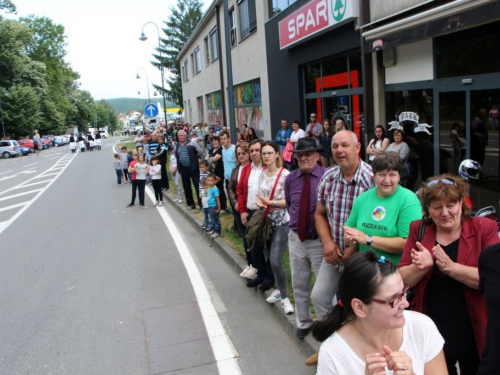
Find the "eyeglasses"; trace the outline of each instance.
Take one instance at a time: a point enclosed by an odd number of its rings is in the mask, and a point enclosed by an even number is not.
[[[273,152],[262,152],[261,155],[265,157],[266,156],[270,156],[274,154],[275,154],[274,150]]]
[[[370,300],[377,303],[390,306],[392,309],[396,305],[397,305],[401,302],[403,297],[407,298],[406,297],[408,292],[411,287],[410,285],[405,285],[403,290],[399,295],[398,293],[395,297],[388,301],[372,298]]]
[[[431,187],[435,186],[439,183],[441,183],[447,185],[455,185],[456,187],[456,182],[452,179],[447,178],[443,178],[443,179],[434,180],[427,183],[426,187],[430,188]]]

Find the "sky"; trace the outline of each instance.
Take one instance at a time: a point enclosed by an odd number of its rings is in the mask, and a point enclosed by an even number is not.
[[[160,36],[165,36],[161,29],[166,26],[164,22],[170,16],[170,8],[176,4],[178,0],[147,0],[143,1],[119,0],[12,0],[17,7],[17,15],[5,16],[17,19],[31,14],[48,17],[56,24],[64,25],[68,52],[66,59],[74,70],[80,74],[81,89],[89,91],[95,100],[125,97],[143,99],[147,93],[145,69],[149,83],[149,93],[153,101],[155,91],[151,84],[161,85],[160,71],[151,65],[152,55],[158,45],[158,32],[154,25],[148,24],[143,27],[148,40],[143,42],[139,40],[143,25],[147,22],[154,22],[160,28]],[[138,72],[141,79],[135,79]]]

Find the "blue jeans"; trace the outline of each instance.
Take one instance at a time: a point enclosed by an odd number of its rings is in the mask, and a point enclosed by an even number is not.
[[[217,211],[217,207],[209,207],[208,210],[211,222],[211,229],[213,229],[215,233],[219,234],[220,236],[221,232],[221,222],[219,216],[216,212]]]
[[[117,181],[118,185],[121,185],[122,175],[122,170],[120,169],[115,169],[116,174],[117,178]]]
[[[203,216],[204,216],[204,220],[203,224],[206,228],[211,229],[212,225],[211,218],[209,212],[209,208],[202,208]]]
[[[266,249],[268,253],[271,265],[281,296],[287,297],[287,276],[284,264],[284,256],[287,244],[288,244],[288,238],[289,228],[288,223],[281,225],[277,225],[274,230],[270,244],[266,245]]]

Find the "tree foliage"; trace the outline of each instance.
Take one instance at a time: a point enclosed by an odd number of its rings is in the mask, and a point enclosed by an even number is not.
[[[67,44],[63,26],[54,23],[48,18],[31,15],[18,21],[0,18],[0,97],[2,101],[2,115],[7,133],[11,138],[30,137],[37,131],[42,134],[64,134],[68,126],[77,125],[83,131],[93,124],[94,113],[101,113],[105,118],[103,125],[116,126],[117,121],[114,109],[105,103],[96,103],[89,92],[80,90],[78,81],[80,77],[65,60]],[[15,12],[15,5],[9,0],[0,0],[0,10]]]
[[[173,78],[167,77],[167,82],[171,88],[165,90],[166,94],[171,98],[171,100],[181,106],[183,105],[180,63],[177,56],[200,21],[202,16],[202,9],[203,3],[198,0],[178,0],[176,6],[171,6],[171,16],[166,22],[164,20],[165,28],[161,28],[165,35],[161,40],[163,47],[156,52],[161,52],[162,58],[161,60],[159,54],[152,54],[155,58],[153,65],[158,67],[162,66],[168,69],[175,67],[178,73]],[[161,93],[161,87],[154,86],[159,89]]]

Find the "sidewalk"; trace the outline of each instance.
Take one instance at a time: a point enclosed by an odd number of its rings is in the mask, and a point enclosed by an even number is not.
[[[174,203],[172,196],[168,193],[163,193],[165,202],[168,202],[168,209],[172,208],[185,217],[207,242],[212,249],[219,253],[226,262],[234,269],[236,277],[245,281],[241,285],[242,291],[247,291],[251,293],[257,293],[262,294],[261,300],[263,304],[269,307],[271,313],[273,314],[290,338],[304,354],[304,359],[318,352],[320,344],[309,334],[305,339],[299,339],[296,335],[296,319],[295,314],[285,315],[279,303],[272,304],[266,303],[266,298],[271,294],[273,289],[263,292],[256,288],[247,288],[245,284],[247,279],[240,278],[239,275],[247,265],[243,258],[224,241],[223,237],[212,240],[201,227],[202,221],[193,212],[189,210],[183,205]]]

